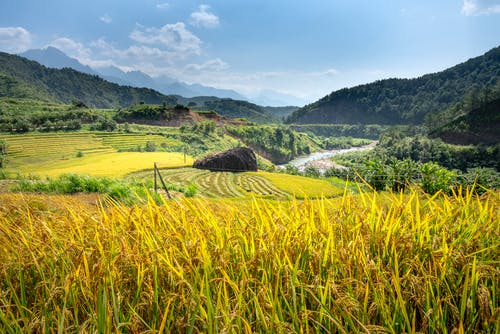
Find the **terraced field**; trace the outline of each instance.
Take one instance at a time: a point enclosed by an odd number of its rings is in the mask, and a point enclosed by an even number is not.
[[[259,172],[257,173],[249,173],[253,175],[258,175],[282,190],[298,198],[311,197],[323,197],[321,196],[329,197],[340,196],[344,191],[344,182],[338,179],[333,182],[338,185],[334,185],[330,182],[324,179],[318,179],[293,175],[283,174],[279,173]]]
[[[274,175],[276,180],[286,179],[289,175],[260,172],[244,173],[218,172],[213,172],[191,168],[181,168],[179,169],[167,169],[161,170],[161,174],[166,183],[181,186],[186,186],[193,184],[196,186],[198,195],[204,197],[217,198],[215,197],[235,198],[251,196],[255,196],[279,199],[289,198],[294,194],[278,182],[274,182],[267,176]],[[312,183],[313,186],[320,186],[320,192],[313,187],[305,187],[301,193],[295,195],[311,197],[319,196],[322,194],[326,196],[331,196],[343,193],[342,189],[331,185],[326,181],[321,181],[303,177],[294,177],[292,181],[302,184],[308,184]],[[152,178],[152,172],[133,173],[130,177],[139,178]]]
[[[132,172],[152,167],[153,162],[157,161],[168,167],[177,167],[189,165],[193,161],[189,158],[184,162],[183,156],[179,153],[171,156],[166,153],[158,152],[147,152],[143,153],[129,152],[120,154],[116,151],[129,151],[139,146],[144,147],[148,141],[154,142],[158,150],[170,152],[179,150],[181,142],[158,135],[93,132],[79,132],[43,133],[11,134],[0,134],[0,139],[6,140],[7,148],[7,170],[14,173],[18,172],[25,173],[45,173],[50,176],[64,171],[69,172],[86,172],[93,175],[122,175]],[[105,163],[113,164],[122,170],[106,170]],[[137,156],[132,153],[141,154]],[[100,159],[104,163],[99,163]]]
[[[253,193],[262,195],[266,196],[267,195],[279,197],[287,197],[289,194],[279,189],[275,185],[259,175],[255,175],[246,173],[244,174],[236,174],[236,184],[241,188],[248,193]]]
[[[159,163],[170,168],[177,168],[193,165],[193,159],[187,156],[185,161],[183,154],[176,152],[116,152],[103,155],[88,156],[67,161],[38,165],[34,168],[30,170],[30,173],[45,176],[45,175],[53,177],[63,174],[74,173],[84,175],[88,175],[106,177],[122,177],[130,173],[145,170],[152,170],[155,162]]]
[[[6,140],[7,148],[7,155],[9,166],[14,167],[48,161],[69,159],[76,156],[77,152],[81,152],[85,155],[100,154],[113,152],[117,151],[112,147],[104,144],[101,138],[89,133],[84,133],[76,132],[74,133],[44,133],[13,135],[4,134],[0,135],[0,139]]]
[[[107,146],[109,146],[117,150],[128,151],[135,149],[139,146],[144,147],[147,142],[154,142],[158,147],[158,149],[165,149],[171,151],[178,151],[185,145],[180,141],[159,135],[135,133],[118,134],[116,133],[99,133],[95,137],[102,139],[102,143]]]

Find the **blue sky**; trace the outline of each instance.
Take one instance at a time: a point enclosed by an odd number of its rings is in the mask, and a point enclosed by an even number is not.
[[[441,70],[481,54],[500,44],[500,0],[385,1],[363,0],[311,0],[305,1],[283,0],[155,0],[135,1],[121,0],[53,1],[2,0],[0,7],[0,50],[15,53],[28,49],[55,46],[85,64],[95,67],[114,65],[126,70],[141,70],[153,76],[165,75],[189,82],[234,89],[248,96],[258,96],[262,91],[271,90],[290,95],[304,102],[312,102],[334,90],[389,77],[413,77]]]

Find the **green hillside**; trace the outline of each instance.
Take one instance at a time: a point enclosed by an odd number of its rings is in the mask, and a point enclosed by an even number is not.
[[[211,110],[223,115],[234,118],[246,118],[252,121],[261,123],[272,122],[278,120],[262,107],[248,102],[229,99],[222,99],[215,97],[204,97],[186,98],[176,95],[164,95],[151,89],[123,86],[104,80],[97,76],[83,73],[68,68],[58,69],[48,68],[38,63],[19,56],[0,52],[0,97],[17,98],[26,98],[50,102],[55,102],[69,104],[76,100],[81,101],[87,106],[97,108],[109,108],[126,107],[143,102],[147,104],[161,104],[165,101],[169,106],[179,103],[187,105],[191,108],[203,110]]]
[[[80,100],[89,106],[101,108],[109,108],[121,106],[126,106],[143,101],[150,103],[161,103],[166,100],[166,96],[150,89],[122,86],[108,82],[96,76],[85,74],[68,68],[58,69],[48,68],[37,63],[18,56],[0,52],[0,73],[4,81],[11,81],[11,88],[6,91],[2,89],[0,97],[9,97],[38,98],[66,103],[70,103],[75,100]]]
[[[464,145],[473,144],[486,144],[488,145],[500,143],[500,97],[483,104],[479,107],[462,116],[433,132],[432,135],[440,138],[449,143]]]
[[[222,99],[215,97],[203,97],[186,98],[176,95],[164,95],[152,89],[123,86],[106,81],[97,76],[83,73],[68,68],[58,69],[48,68],[28,59],[6,53],[0,52],[0,97],[19,98],[27,98],[49,102],[70,103],[76,100],[81,101],[88,106],[96,108],[107,108],[126,107],[143,102],[147,104],[160,104],[164,102],[170,105],[181,103],[195,109],[215,111],[222,115],[233,118],[246,118],[251,121],[261,123],[274,122],[278,120],[262,107],[252,103],[228,99]]]
[[[428,114],[432,114],[451,107],[462,99],[469,92],[474,89],[480,90],[488,86],[493,86],[500,80],[500,47],[496,47],[483,55],[472,59],[441,72],[430,74],[414,79],[388,79],[347,89],[343,89],[333,92],[319,100],[298,110],[287,118],[286,123],[306,124],[422,124]]]
[[[229,99],[217,99],[219,100],[207,101],[203,104],[203,108],[214,111],[222,115],[237,118],[246,118],[253,121],[260,123],[266,123],[275,122],[278,120],[260,106],[246,101],[240,101]]]
[[[9,75],[4,74],[0,70],[0,97],[9,97],[26,98],[30,98],[38,100],[47,102],[51,102],[57,100],[48,91],[40,88],[28,82],[17,79]]]

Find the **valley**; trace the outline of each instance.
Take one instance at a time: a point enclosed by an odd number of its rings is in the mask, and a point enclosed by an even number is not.
[[[222,96],[182,96],[149,88],[118,85],[125,77],[108,81],[85,68],[47,67],[17,55],[0,52],[0,260],[0,333],[40,332],[161,333],[171,332],[244,333],[324,332],[407,333],[496,333],[499,329],[499,276],[500,144],[498,134],[500,87],[500,50],[498,46],[487,53],[447,70],[413,79],[387,79],[336,91],[305,107],[271,107]],[[221,160],[228,166],[193,168],[195,160],[240,147],[250,148],[248,161]],[[256,163],[255,169],[233,171],[232,165]],[[131,70],[129,78],[151,80]],[[186,88],[209,89],[192,84]]]

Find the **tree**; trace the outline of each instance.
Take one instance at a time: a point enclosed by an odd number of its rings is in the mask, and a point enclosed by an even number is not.
[[[291,131],[290,130],[289,137],[289,148],[291,156],[292,157],[296,155],[296,149],[295,136],[293,132]]]
[[[147,152],[155,152],[157,149],[157,144],[155,142],[151,141],[147,141],[145,145],[144,151],[145,150]]]
[[[410,159],[399,160],[392,158],[388,165],[388,175],[391,185],[392,190],[397,191],[404,191],[413,181],[418,171],[417,163]]]
[[[389,180],[388,174],[387,167],[382,161],[377,159],[375,159],[366,161],[363,167],[361,172],[362,176],[368,184],[376,190],[384,190],[388,183],[388,178]]]
[[[283,129],[280,127],[279,127],[275,129],[275,144],[278,146],[282,146],[283,142]]]
[[[317,178],[320,177],[321,173],[320,172],[316,167],[312,166],[307,166],[304,171],[304,175],[309,177],[313,177]]]
[[[421,169],[422,178],[422,182],[421,186],[424,191],[430,194],[434,194],[439,191],[442,191],[446,193],[449,193],[455,177],[455,173],[444,168],[433,162],[429,162],[422,165]]]

